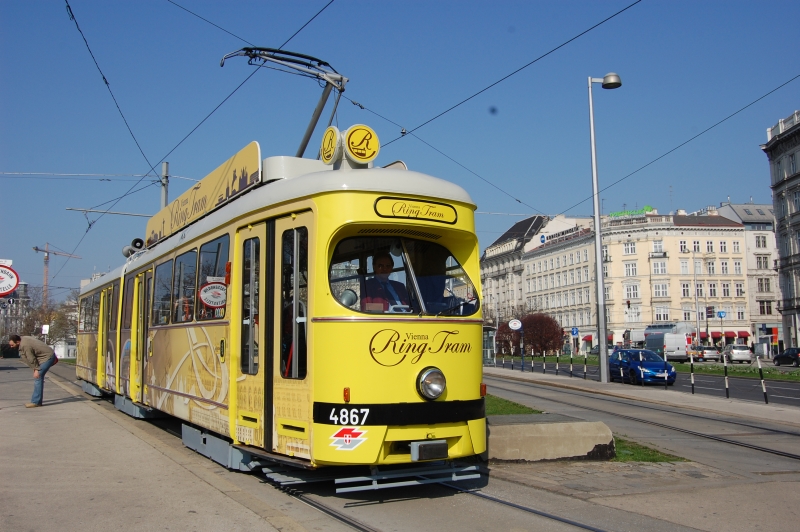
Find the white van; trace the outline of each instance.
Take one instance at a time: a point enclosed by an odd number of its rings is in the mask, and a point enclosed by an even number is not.
[[[692,335],[685,333],[673,333],[655,332],[648,335],[645,341],[646,349],[650,350],[662,356],[668,361],[674,360],[684,362],[689,360],[689,356],[687,350],[691,343]]]

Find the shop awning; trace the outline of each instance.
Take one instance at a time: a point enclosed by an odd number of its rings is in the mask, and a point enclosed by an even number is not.
[[[708,338],[708,333],[700,331],[700,337],[701,339],[705,339]]]
[[[711,333],[711,337],[715,339],[719,339],[722,337],[722,333],[718,331],[712,331]]]
[[[750,335],[751,334],[747,331],[740,331],[739,330],[738,335],[740,338],[748,338]]]
[[[609,341],[613,341],[614,337],[613,332],[612,334],[608,334],[607,337],[607,338]]]
[[[732,331],[725,331],[725,337],[728,338],[736,338],[736,333]]]
[[[582,339],[584,342],[588,342],[592,341],[592,335],[587,335],[582,338]]]

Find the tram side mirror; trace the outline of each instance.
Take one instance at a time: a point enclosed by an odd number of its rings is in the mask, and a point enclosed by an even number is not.
[[[358,295],[354,291],[350,289],[345,289],[342,293],[340,297],[340,301],[345,307],[350,307],[355,304],[358,300]]]

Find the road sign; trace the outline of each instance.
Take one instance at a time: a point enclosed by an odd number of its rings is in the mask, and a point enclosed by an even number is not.
[[[541,235],[540,237],[540,241],[543,245],[545,243],[546,239],[545,235]]]
[[[725,318],[726,316],[726,312],[724,311],[718,311],[717,314],[718,317],[721,318]]]
[[[509,328],[514,331],[518,330],[522,328],[522,324],[520,320],[515,319],[511,319],[508,323]]]
[[[571,332],[571,333],[573,337],[577,337],[579,334],[579,329],[576,327],[572,327]]]

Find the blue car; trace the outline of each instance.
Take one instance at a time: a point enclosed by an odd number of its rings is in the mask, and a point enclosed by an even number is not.
[[[646,383],[663,384],[665,380],[665,367],[667,385],[672,386],[676,379],[676,372],[673,366],[665,362],[663,358],[652,351],[639,349],[622,349],[609,355],[609,377],[612,382],[618,380],[635,384]]]

